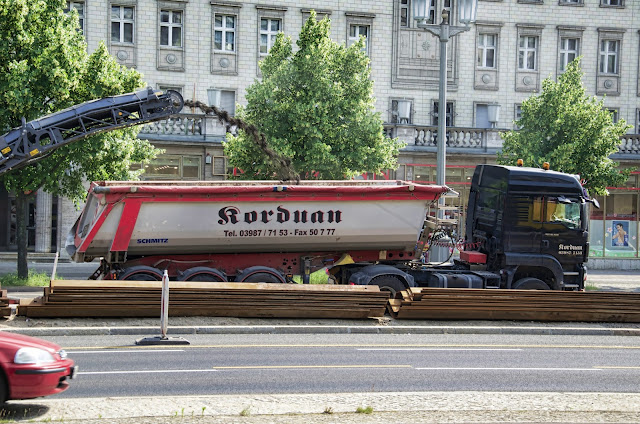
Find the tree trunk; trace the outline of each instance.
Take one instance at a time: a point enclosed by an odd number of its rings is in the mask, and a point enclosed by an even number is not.
[[[23,192],[16,192],[16,220],[17,227],[16,231],[17,253],[17,272],[19,278],[28,278],[27,249],[28,240],[27,227],[27,221],[28,195]]]

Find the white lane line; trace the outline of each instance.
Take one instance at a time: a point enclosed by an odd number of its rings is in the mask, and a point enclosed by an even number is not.
[[[362,351],[522,351],[525,349],[521,349],[513,348],[515,349],[505,348],[359,348],[355,350]]]
[[[105,353],[147,353],[154,352],[152,353],[159,352],[184,352],[184,349],[159,349],[137,350],[134,349],[130,350],[111,350],[111,349],[91,351],[76,351],[68,349],[65,349],[67,353],[76,354],[82,354]]]
[[[84,371],[82,372],[78,372],[78,375],[96,375],[119,374],[140,374],[163,373],[186,373],[209,372],[218,372],[218,370],[212,369],[195,369],[187,370],[184,369],[180,370],[133,370],[125,371],[127,370],[117,371],[104,371],[88,372]]]
[[[416,367],[415,370],[430,370],[434,371],[447,370],[459,370],[482,371],[494,371],[498,370],[517,371],[603,371],[603,369],[595,368],[590,368],[586,369],[580,368],[526,368],[504,367]]]

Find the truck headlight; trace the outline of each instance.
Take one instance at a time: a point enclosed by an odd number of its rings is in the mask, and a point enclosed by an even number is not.
[[[54,357],[50,353],[45,350],[37,348],[29,347],[25,347],[18,350],[14,358],[14,363],[19,364],[31,364],[50,363],[55,361]]]

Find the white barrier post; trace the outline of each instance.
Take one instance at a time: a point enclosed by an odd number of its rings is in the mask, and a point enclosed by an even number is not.
[[[164,270],[162,281],[161,306],[161,335],[163,339],[167,339],[168,318],[169,298],[169,279],[167,270]]]
[[[186,340],[180,337],[167,337],[168,323],[169,295],[169,280],[168,271],[164,270],[161,287],[160,323],[161,327],[161,336],[152,337],[148,337],[136,340],[136,345],[189,345],[190,343]]]

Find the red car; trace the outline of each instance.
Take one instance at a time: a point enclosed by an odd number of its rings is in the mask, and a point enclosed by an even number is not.
[[[67,353],[57,345],[48,341],[23,335],[4,332],[0,332],[0,404],[7,400],[28,399],[60,393],[68,388],[69,384],[68,380],[73,378],[77,369],[73,360],[67,358]]]

